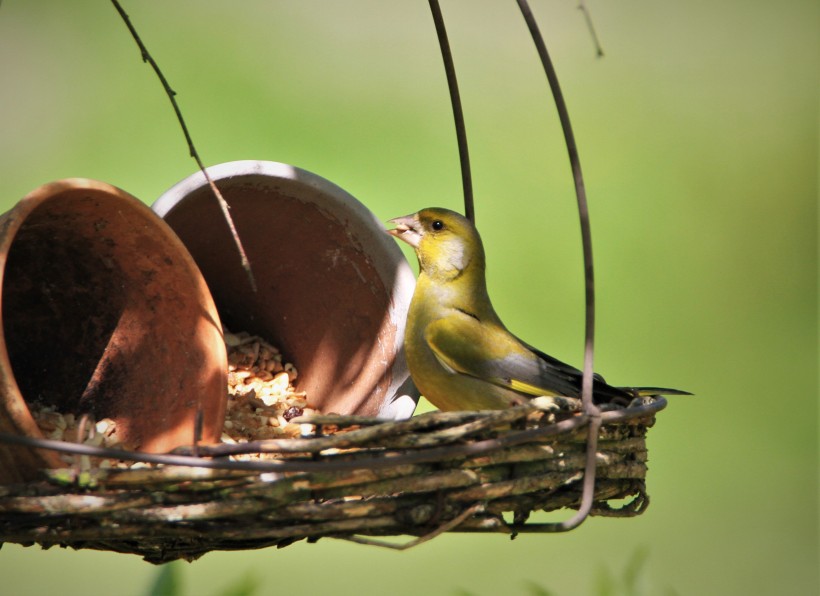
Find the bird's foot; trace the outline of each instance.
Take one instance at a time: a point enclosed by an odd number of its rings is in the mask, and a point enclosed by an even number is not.
[[[558,412],[572,412],[581,411],[582,407],[582,401],[576,398],[557,396],[540,396],[530,400],[531,405],[542,410],[553,413]]]
[[[629,408],[646,406],[654,402],[655,397],[648,395],[644,395],[642,396],[637,396],[631,401],[627,407]]]

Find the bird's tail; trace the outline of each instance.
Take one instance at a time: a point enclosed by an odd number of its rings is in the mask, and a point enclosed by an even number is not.
[[[637,397],[663,395],[694,395],[687,391],[669,388],[651,387],[620,387],[620,389]]]

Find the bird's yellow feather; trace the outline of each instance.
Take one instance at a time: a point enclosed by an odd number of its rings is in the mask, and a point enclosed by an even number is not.
[[[417,254],[420,270],[419,277],[408,315],[405,338],[405,351],[412,378],[424,396],[442,410],[498,409],[523,403],[530,397],[543,395],[576,397],[580,395],[581,377],[580,371],[525,344],[506,329],[493,308],[486,287],[484,249],[478,232],[470,221],[453,211],[437,208],[428,208],[411,215],[390,220],[397,225],[389,233],[411,245]],[[651,390],[654,394],[686,392],[660,389],[622,389],[608,385],[596,374],[593,394],[597,401],[617,399],[627,400]]]

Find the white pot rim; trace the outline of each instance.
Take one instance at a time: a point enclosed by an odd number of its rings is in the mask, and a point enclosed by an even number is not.
[[[309,203],[326,212],[352,230],[363,231],[356,238],[372,260],[376,270],[390,290],[390,317],[397,330],[397,344],[394,348],[397,353],[403,353],[403,340],[407,313],[415,285],[415,277],[403,254],[392,237],[385,233],[384,224],[361,202],[339,186],[318,175],[298,167],[278,162],[259,160],[239,160],[214,165],[206,168],[209,177],[215,182],[240,179],[246,183],[275,188],[302,201]],[[419,395],[411,381],[403,356],[396,361],[392,382],[378,415],[387,419],[401,419],[411,417]],[[165,219],[184,198],[207,186],[208,182],[201,171],[196,171],[163,193],[152,205],[152,210]]]

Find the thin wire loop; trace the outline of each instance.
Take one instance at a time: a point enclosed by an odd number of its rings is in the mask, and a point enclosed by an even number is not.
[[[428,0],[434,21],[446,74],[451,101],[458,145],[463,188],[465,216],[475,224],[475,215],[469,154],[463,113],[453,59],[443,18],[438,0]]]
[[[588,435],[586,468],[584,476],[582,504],[576,515],[570,519],[555,525],[555,531],[568,531],[580,525],[586,518],[591,510],[595,479],[597,442],[601,411],[592,401],[595,314],[594,279],[591,232],[586,194],[578,151],[573,132],[567,107],[559,83],[558,78],[542,36],[527,0],[516,0],[530,32],[549,83],[561,124],[570,161],[577,199],[581,227],[585,280],[585,341],[582,386],[582,399],[584,411],[590,422]]]

